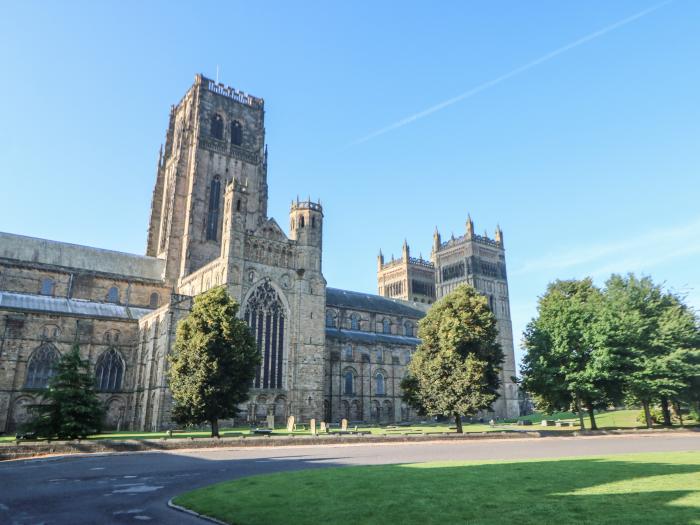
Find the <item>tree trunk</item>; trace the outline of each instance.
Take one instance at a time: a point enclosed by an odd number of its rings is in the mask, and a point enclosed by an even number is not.
[[[672,426],[671,414],[670,412],[668,398],[661,398],[661,405],[663,417],[663,426]]]
[[[591,423],[591,430],[597,430],[598,428],[595,419],[594,412],[594,408],[592,404],[593,403],[588,402],[586,406],[587,406],[587,410],[589,414],[589,418]]]
[[[643,401],[643,406],[647,428],[652,428],[653,426],[653,422],[652,420],[648,401]]]
[[[218,419],[212,419],[211,422],[211,437],[220,437],[219,432],[219,428]]]
[[[580,428],[581,430],[585,430],[586,429],[583,415],[580,403],[580,400],[576,397],[575,402],[576,410],[579,417],[580,424]]]
[[[674,410],[679,420],[680,424],[680,426],[684,426],[682,415],[681,406],[680,408],[680,403],[676,401],[676,402],[673,403]]]
[[[456,432],[462,434],[463,432],[462,422],[461,417],[460,415],[455,415]]]

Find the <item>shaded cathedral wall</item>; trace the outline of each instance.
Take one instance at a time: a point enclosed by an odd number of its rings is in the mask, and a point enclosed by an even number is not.
[[[140,319],[138,326],[138,334],[136,375],[138,387],[134,396],[134,408],[131,413],[132,427],[145,431],[157,431],[176,427],[170,416],[173,402],[167,379],[168,362],[167,358],[174,347],[178,322],[189,314],[192,304],[192,297],[173,294],[169,298],[169,303]]]
[[[107,427],[116,427],[118,422],[123,428],[127,426],[127,418],[136,384],[136,346],[137,322],[132,320],[102,319],[90,319],[25,311],[21,313],[0,310],[1,329],[0,350],[0,432],[12,432],[29,417],[28,406],[41,401],[41,390],[25,388],[28,362],[33,352],[46,342],[52,344],[60,354],[67,352],[75,342],[79,344],[81,356],[89,362],[90,370],[94,375],[96,362],[100,355],[109,348],[115,348],[123,359],[125,367],[121,388],[113,392],[99,394],[100,399],[105,403],[108,410]]]
[[[329,358],[326,369],[326,396],[329,406],[329,412],[323,416],[334,422],[344,418],[353,421],[360,421],[387,424],[411,420],[417,417],[415,411],[411,410],[401,398],[402,394],[400,384],[407,372],[407,367],[416,346],[403,345],[363,344],[344,342],[328,336],[326,342]],[[384,376],[384,394],[377,394],[377,372]],[[353,376],[353,389],[351,393],[346,392],[346,372],[351,372]],[[375,410],[379,406],[379,415]]]

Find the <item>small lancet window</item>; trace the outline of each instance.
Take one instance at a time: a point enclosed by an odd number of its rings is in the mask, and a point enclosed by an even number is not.
[[[107,302],[114,303],[119,303],[119,291],[118,287],[114,286],[113,286],[109,288],[107,295]]]
[[[383,374],[381,373],[377,373],[375,377],[376,385],[376,395],[385,395],[385,379]]]
[[[301,216],[300,221],[300,227],[303,228],[305,227],[305,220],[304,216]]]
[[[238,120],[234,120],[231,124],[231,143],[237,146],[241,146],[243,141],[242,125]]]
[[[315,228],[316,225],[315,216],[312,217],[311,226],[313,228]]]
[[[210,187],[209,202],[206,229],[206,240],[217,240],[219,217],[219,205],[221,189],[220,177],[217,174],[212,181]]]
[[[412,323],[408,322],[407,322],[404,324],[405,336],[409,337],[413,337],[414,333],[413,332],[413,327]]]
[[[40,293],[43,295],[53,296],[55,288],[55,283],[53,279],[49,278],[44,278],[41,282],[41,289]]]
[[[150,294],[149,305],[152,308],[157,308],[159,305],[159,295],[156,291]]]
[[[335,328],[336,326],[335,321],[335,317],[332,311],[330,311],[330,310],[326,312],[326,327]]]
[[[344,394],[347,395],[352,395],[353,393],[353,387],[354,379],[352,371],[346,371],[344,375]]]
[[[216,112],[212,117],[211,121],[211,125],[210,132],[213,137],[222,141],[223,137],[223,118]]]
[[[384,319],[382,324],[383,326],[383,333],[386,334],[391,334],[391,322],[388,320],[390,319]]]
[[[353,313],[350,318],[350,325],[351,330],[360,330],[360,319],[358,314]]]

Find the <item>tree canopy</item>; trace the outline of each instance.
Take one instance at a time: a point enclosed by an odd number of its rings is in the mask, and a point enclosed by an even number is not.
[[[537,317],[530,322],[524,335],[525,355],[521,369],[523,387],[532,394],[538,407],[548,412],[584,406],[589,412],[593,429],[596,425],[592,410],[625,401],[643,405],[646,416],[647,426],[651,426],[650,403],[660,403],[666,424],[671,424],[669,404],[676,406],[682,401],[692,401],[700,375],[700,334],[697,317],[678,296],[664,290],[647,277],[639,279],[631,274],[627,276],[612,275],[601,291],[589,279],[552,282],[539,301]]]
[[[419,323],[418,336],[422,340],[408,366],[408,374],[402,383],[405,401],[426,415],[442,415],[455,417],[458,432],[462,432],[461,417],[475,414],[482,410],[490,410],[494,401],[498,398],[503,352],[497,340],[498,332],[495,317],[489,308],[486,298],[469,285],[462,285],[436,303]]]
[[[177,422],[188,425],[210,422],[213,436],[218,436],[218,420],[234,417],[238,412],[237,406],[248,399],[248,392],[254,378],[260,359],[253,335],[245,322],[237,317],[239,306],[222,286],[208,291],[196,297],[190,314],[178,324],[174,351],[169,357],[169,384],[175,403],[171,417]]]

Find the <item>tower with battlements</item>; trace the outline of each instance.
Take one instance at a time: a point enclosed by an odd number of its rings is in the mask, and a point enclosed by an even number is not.
[[[517,386],[511,378],[515,376],[515,363],[503,234],[500,227],[496,228],[494,237],[475,234],[473,221],[469,215],[466,223],[464,236],[452,237],[444,242],[437,228],[433,235],[431,261],[410,258],[408,243],[404,242],[402,258],[385,262],[381,251],[378,260],[378,294],[388,297],[431,303],[443,297],[460,285],[466,283],[473,286],[487,298],[489,305],[497,320],[500,341],[505,357],[503,365],[501,396],[493,406],[496,417],[510,418],[519,416]]]

